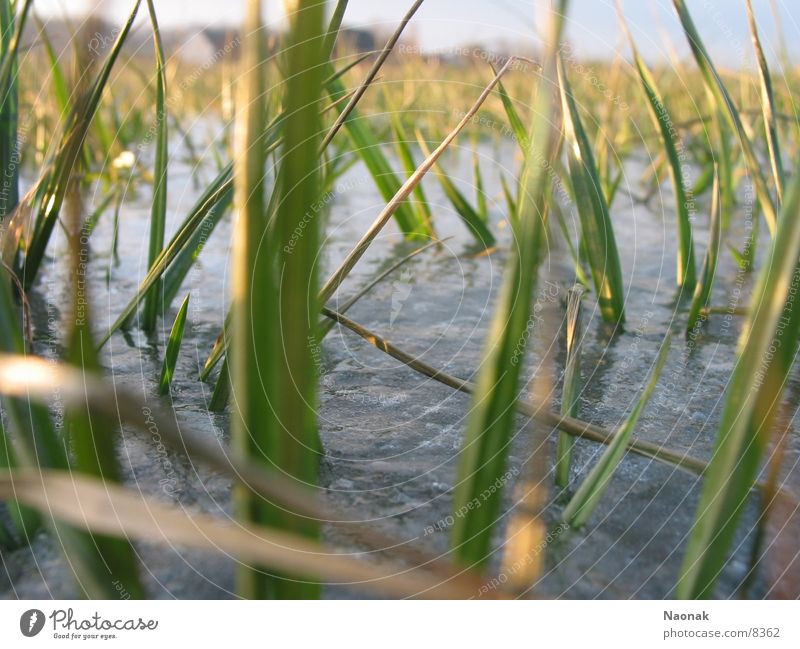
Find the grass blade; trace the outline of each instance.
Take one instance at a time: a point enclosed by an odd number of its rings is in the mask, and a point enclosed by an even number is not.
[[[160,394],[165,394],[169,392],[170,386],[183,338],[190,295],[188,293],[180,307],[172,326],[167,344],[159,382],[158,390]]]
[[[415,171],[417,167],[406,133],[399,118],[392,119],[396,142],[397,153],[403,167],[404,172],[406,176],[411,176]],[[427,224],[428,231],[433,235],[434,230],[430,208],[421,183],[415,187],[413,192],[414,200],[412,204],[417,212],[417,219]]]
[[[640,55],[622,14],[621,0],[617,4],[620,23],[627,35],[642,88],[647,99],[651,119],[661,135],[661,139],[669,164],[670,175],[675,199],[678,236],[677,273],[677,285],[687,291],[693,291],[696,280],[695,258],[689,202],[683,182],[683,168],[682,157],[686,156],[682,142],[662,97],[649,70]]]
[[[440,184],[445,194],[455,210],[478,243],[485,248],[489,248],[495,244],[495,239],[482,217],[472,206],[441,167],[437,164],[434,168],[434,173]],[[426,157],[432,156],[430,150],[419,132],[417,132],[418,141],[421,148]]]
[[[783,200],[784,173],[780,149],[777,125],[775,115],[776,111],[774,95],[770,73],[760,40],[751,0],[746,0],[746,5],[749,27],[758,64],[761,87],[761,104],[769,156],[779,205]]]
[[[413,16],[425,0],[416,0],[404,16],[395,31],[386,43],[365,77],[347,103],[342,109],[337,119],[324,138],[320,147],[323,151],[331,141],[343,124],[347,121],[353,110],[375,78]],[[338,10],[334,14],[334,21],[338,15]]]
[[[473,145],[473,175],[476,194],[476,210],[481,222],[485,224],[489,224],[489,215],[480,164],[476,140]]]
[[[264,120],[265,52],[259,0],[251,0],[248,6],[241,107],[237,129],[236,204],[239,215],[234,241],[233,320],[233,391],[236,396],[233,439],[240,453],[276,467],[303,485],[315,485],[321,447],[316,427],[315,405],[316,377],[311,349],[315,340],[318,309],[315,266],[318,250],[320,219],[309,216],[320,194],[319,145],[320,132],[319,93],[322,83],[323,4],[315,0],[299,0],[289,18],[290,27],[287,51],[287,80],[285,86],[283,140],[274,222],[268,228],[264,189],[265,159],[261,142],[265,128]],[[311,538],[319,536],[317,522],[266,502],[241,485],[236,492],[237,513],[242,520],[267,524]],[[276,575],[270,576],[253,566],[239,569],[238,590],[245,597],[313,598],[319,596],[319,585]]]
[[[615,324],[624,322],[624,293],[621,267],[609,211],[603,191],[589,140],[582,125],[575,100],[564,69],[563,62],[559,61],[558,72],[565,127],[570,144],[567,148],[570,172],[574,196],[580,218],[582,234],[581,243],[588,260],[603,320]]]
[[[676,594],[677,598],[707,598],[713,596],[714,585],[726,562],[736,528],[749,491],[754,484],[763,450],[769,438],[772,423],[797,351],[800,310],[795,294],[800,277],[800,218],[800,175],[795,175],[789,184],[778,222],[778,228],[751,299],[747,324],[740,337],[738,358],[731,377],[711,462],[706,474],[693,528],[687,546]]]
[[[516,140],[523,152],[527,151],[528,147],[528,134],[523,122],[518,113],[514,105],[513,101],[508,94],[502,82],[498,82],[498,91],[511,128]]]
[[[699,322],[703,322],[700,318],[702,310],[709,305],[714,278],[716,273],[717,263],[721,239],[721,200],[718,174],[715,173],[712,194],[711,215],[709,233],[709,242],[698,282],[695,288],[687,322],[687,328],[686,335],[688,336],[694,332]]]
[[[343,123],[352,142],[354,150],[364,162],[375,184],[385,201],[391,201],[400,189],[402,185],[383,152],[381,139],[376,135],[365,118],[361,117],[356,109],[352,107]],[[394,216],[398,226],[408,239],[425,239],[431,234],[424,223],[419,221],[409,202],[405,201],[396,207]],[[338,79],[334,79],[326,85],[332,101],[339,102],[347,94],[343,83]],[[336,103],[336,109],[343,115],[345,107]]]
[[[595,508],[625,454],[637,422],[655,387],[667,358],[670,345],[670,336],[668,335],[662,344],[647,383],[631,413],[616,433],[598,461],[583,481],[562,513],[562,518],[570,527],[578,528],[583,526]]]
[[[534,289],[543,250],[542,242],[545,236],[545,209],[548,179],[546,162],[555,155],[557,139],[549,123],[555,108],[553,85],[555,74],[555,57],[561,34],[566,4],[563,0],[552,9],[546,61],[534,104],[533,117],[522,174],[518,219],[514,226],[516,245],[512,246],[506,266],[501,292],[489,330],[459,460],[453,504],[455,515],[450,540],[454,555],[460,564],[485,570],[489,559],[492,533],[498,521],[503,490],[502,483],[507,461],[520,373],[519,350],[524,351]],[[480,507],[470,506],[476,498]],[[490,495],[482,501],[481,494]]]
[[[568,291],[567,298],[566,329],[565,335],[566,341],[566,358],[560,410],[561,414],[577,417],[579,413],[579,398],[581,387],[581,302],[584,289],[580,284],[576,284]],[[568,486],[572,459],[572,449],[576,438],[562,431],[558,435],[555,470],[555,479],[556,485],[563,489]]]
[[[156,114],[155,135],[156,143],[153,188],[148,255],[148,268],[153,266],[163,249],[165,236],[167,201],[168,129],[166,98],[167,89],[166,82],[165,60],[161,36],[154,7],[153,0],[147,0],[148,9],[152,28],[156,63]],[[142,320],[143,329],[149,333],[153,332],[159,310],[159,299],[161,295],[162,284],[160,280],[152,288],[145,293]]]
[[[716,69],[707,51],[685,4],[685,0],[673,0],[673,4],[705,83],[706,87],[714,98],[717,108],[727,119],[730,126],[738,137],[748,170],[771,234],[774,235],[777,225],[777,210],[771,197],[761,170],[761,166],[743,124],[738,110]],[[727,184],[723,184],[722,188],[725,192]]]

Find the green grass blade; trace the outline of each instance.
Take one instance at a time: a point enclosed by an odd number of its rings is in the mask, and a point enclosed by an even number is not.
[[[489,248],[495,244],[495,239],[488,226],[481,216],[458,189],[448,175],[439,165],[434,165],[434,173],[444,192],[454,209],[478,243],[485,248]],[[417,135],[419,144],[425,156],[430,156],[431,152],[427,144],[418,131]]]
[[[473,175],[476,194],[476,200],[477,214],[482,222],[488,224],[489,220],[489,215],[482,175],[480,167],[480,161],[477,148],[477,142],[475,142],[473,152]]]
[[[581,387],[581,302],[584,289],[579,283],[569,290],[567,297],[566,330],[565,334],[566,344],[566,357],[560,410],[561,414],[576,418],[579,414],[579,398]],[[556,485],[563,489],[568,486],[572,457],[572,451],[575,438],[562,431],[558,435],[555,469],[555,479]]]
[[[771,233],[774,234],[777,226],[777,211],[766,184],[759,161],[742,122],[739,112],[731,96],[716,69],[695,26],[684,0],[673,0],[673,4],[705,83],[706,87],[713,97],[719,112],[726,116],[728,123],[738,137],[747,168]],[[721,189],[726,190],[724,183]],[[726,212],[723,206],[723,217]]]
[[[170,386],[183,338],[190,295],[188,293],[180,307],[172,326],[166,348],[160,377],[158,390],[160,394],[165,394],[169,392]]]
[[[397,153],[403,167],[404,172],[407,177],[413,175],[417,168],[417,163],[415,162],[413,154],[409,145],[410,140],[407,136],[405,131],[399,118],[393,119],[393,128],[395,133]],[[417,212],[417,219],[421,222],[426,223],[429,231],[432,236],[434,231],[430,208],[421,182],[415,187],[413,192],[414,200],[412,204]]]
[[[230,396],[230,383],[231,385],[228,357],[226,356],[221,367],[217,380],[214,385],[212,395],[209,401],[208,408],[210,412],[220,412],[224,411],[228,403]]]
[[[721,200],[719,182],[719,176],[715,174],[712,193],[711,215],[709,233],[709,243],[704,260],[699,279],[694,291],[688,318],[686,335],[689,336],[695,329],[700,321],[701,310],[708,306],[715,277],[721,239]]]
[[[624,290],[620,262],[608,206],[605,198],[589,140],[582,125],[575,100],[561,61],[559,61],[558,71],[566,133],[569,141],[568,157],[575,202],[577,206],[582,230],[581,243],[586,253],[603,319],[614,324],[624,322]]]
[[[585,273],[579,252],[574,243],[562,210],[556,199],[552,194],[551,188],[548,204],[549,213],[554,215],[569,251],[574,264],[575,276],[576,280],[586,289],[590,289],[592,283]]]
[[[693,528],[687,545],[680,577],[675,593],[678,598],[712,598],[715,583],[726,563],[739,519],[758,472],[761,458],[797,351],[800,325],[800,306],[795,295],[800,278],[800,218],[800,175],[795,175],[789,183],[778,223],[778,228],[751,299],[747,324],[740,335],[738,358],[732,374],[710,465],[706,472]]]
[[[533,296],[543,249],[548,176],[542,161],[549,161],[556,153],[556,138],[549,120],[556,109],[554,91],[556,53],[562,29],[566,4],[563,0],[552,10],[546,62],[534,104],[533,119],[522,173],[518,223],[514,225],[516,241],[509,254],[500,295],[488,333],[458,465],[453,505],[455,513],[450,542],[456,560],[463,565],[485,569],[490,557],[492,533],[498,521],[511,434],[520,373],[520,346],[524,350]],[[481,503],[477,508],[473,504],[476,499]]]
[[[265,35],[261,20],[261,1],[249,0],[243,34],[239,103],[237,113],[234,175],[236,180],[234,201],[238,214],[234,236],[232,304],[233,323],[236,333],[232,350],[233,388],[236,393],[236,405],[232,420],[232,448],[243,457],[252,458],[270,452],[264,444],[276,435],[269,396],[275,393],[276,381],[274,366],[270,355],[277,337],[274,317],[267,316],[257,337],[253,329],[253,320],[271,311],[272,278],[266,263],[266,246],[263,241],[267,226],[264,174],[266,155],[263,148],[257,144],[266,127],[265,74]],[[234,499],[237,518],[261,523],[270,517],[270,507],[243,485],[234,486]],[[260,598],[269,594],[270,579],[255,568],[244,566],[237,569],[237,590],[243,597]]]
[[[315,343],[318,310],[315,263],[317,259],[321,224],[311,208],[319,199],[322,183],[319,167],[320,119],[319,106],[323,67],[322,51],[324,3],[313,0],[299,0],[289,18],[290,27],[286,55],[283,140],[273,222],[268,227],[264,188],[265,159],[260,141],[264,130],[265,51],[260,16],[261,2],[250,0],[244,48],[241,109],[238,116],[235,200],[239,215],[235,240],[232,379],[236,402],[233,438],[239,452],[275,467],[304,485],[315,485],[321,448],[316,427],[316,377],[311,349]],[[319,536],[318,522],[266,502],[241,485],[236,491],[236,511],[242,520],[267,524],[311,538]],[[254,566],[239,569],[237,586],[240,595],[248,597],[313,598],[319,596],[319,585],[278,575],[269,576]],[[301,227],[302,237],[294,234]]]
[[[158,257],[140,284],[137,292],[123,309],[120,314],[100,341],[100,346],[104,345],[115,331],[122,327],[135,312],[148,290],[155,285],[158,280],[169,266],[186,248],[189,243],[198,239],[198,233],[203,231],[203,225],[214,207],[221,201],[226,200],[233,188],[232,165],[228,165],[217,177],[198,200],[167,246]],[[190,246],[190,252],[186,254],[194,254]]]
[[[696,280],[695,258],[689,202],[683,183],[683,166],[678,148],[683,152],[683,143],[660,93],[650,72],[640,55],[618,5],[620,22],[627,34],[640,82],[647,99],[651,119],[661,135],[661,139],[669,164],[670,175],[675,198],[678,242],[677,261],[677,285],[687,291],[693,291]]]
[[[498,91],[511,128],[514,134],[516,140],[523,152],[528,149],[528,144],[527,140],[528,136],[525,126],[503,84],[499,81],[498,86]]]
[[[329,23],[323,46],[323,52],[326,59],[330,59],[333,54],[345,12],[348,4],[348,0],[337,0],[336,4]]]
[[[413,175],[408,178],[379,214],[362,237],[324,284],[320,292],[320,301],[323,305],[336,291],[372,243],[376,237],[400,207],[408,204],[407,199],[427,173],[472,119],[488,97],[503,74],[509,70],[515,59],[511,57],[484,89],[456,126],[451,130],[432,153],[425,158]]]
[[[671,337],[667,335],[659,351],[648,381],[631,412],[591,471],[581,483],[562,514],[562,518],[570,527],[578,528],[584,525],[596,506],[624,456],[638,420],[654,390],[668,355]]]
[[[45,48],[50,68],[50,75],[54,94],[62,116],[67,115],[71,107],[70,96],[66,79],[51,40],[48,35],[44,24],[37,18],[40,36]]]
[[[385,201],[391,201],[403,184],[392,168],[382,150],[381,140],[375,133],[366,119],[361,117],[358,111],[352,108],[343,123],[352,142],[353,148],[365,164],[375,184]],[[425,239],[431,235],[424,222],[420,221],[410,204],[406,201],[398,207],[394,215],[398,226],[406,237],[413,239]],[[332,101],[336,102],[343,98],[348,93],[339,78],[328,81],[327,89]],[[342,115],[345,107],[337,103],[336,108]]]
[[[152,28],[156,63],[156,93],[155,156],[153,188],[148,255],[148,269],[155,263],[164,247],[167,205],[168,145],[168,126],[166,96],[167,90],[164,52],[153,0],[147,0],[148,9]],[[148,334],[153,332],[159,310],[159,299],[161,292],[161,280],[145,293],[142,317],[142,327]]]
[[[325,136],[321,144],[321,149],[324,150],[350,116],[352,112],[374,80],[385,62],[391,53],[406,27],[424,0],[415,0],[401,20],[399,24],[378,55],[363,81],[359,85],[346,104],[342,108],[336,120]],[[338,18],[338,10],[334,15],[334,21]],[[329,57],[329,52],[327,52],[326,61]],[[328,46],[326,42],[323,47]],[[326,41],[330,33],[326,37]]]
[[[12,78],[15,72],[19,47],[30,9],[32,5],[32,0],[24,0],[20,3],[3,0],[0,4],[0,28],[2,28],[2,56],[0,60],[0,88],[3,96],[12,84]],[[17,16],[13,14],[21,3],[21,8]]]
[[[507,219],[510,225],[518,219],[516,215],[517,209],[516,200],[509,187],[505,175],[501,173],[500,176],[500,182],[507,209],[508,215]]]
[[[783,198],[784,174],[777,125],[775,116],[776,108],[771,76],[760,40],[751,0],[746,0],[746,5],[749,27],[758,64],[761,87],[761,104],[767,143],[773,177],[776,189],[778,204],[780,204]]]
[[[210,207],[194,233],[169,265],[163,276],[163,309],[169,308],[183,285],[186,277],[191,269],[197,261],[213,231],[231,207],[233,199],[233,191],[231,187],[229,190],[220,195],[218,200]]]

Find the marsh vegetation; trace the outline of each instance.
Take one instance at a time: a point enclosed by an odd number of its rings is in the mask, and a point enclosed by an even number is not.
[[[653,65],[638,52],[636,30],[618,9],[628,50],[605,62],[579,61],[565,35],[570,3],[553,2],[532,51],[509,57],[473,50],[456,63],[401,45],[423,1],[415,1],[384,45],[364,55],[341,38],[348,0],[291,2],[284,32],[267,32],[260,0],[247,0],[247,19],[206,65],[191,66],[166,50],[155,0],[136,0],[117,26],[79,25],[61,49],[31,0],[0,0],[0,133],[2,256],[0,279],[0,547],[4,596],[307,598],[374,595],[396,597],[796,597],[800,592],[797,546],[800,443],[796,431],[800,261],[800,127],[794,102],[799,77],[785,50],[764,47],[750,0],[735,4],[748,18],[756,67],[730,71],[714,63],[684,1],[672,1],[692,57]]]

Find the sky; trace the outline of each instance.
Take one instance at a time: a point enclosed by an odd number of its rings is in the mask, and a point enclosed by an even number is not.
[[[444,52],[468,45],[479,44],[489,49],[501,46],[512,52],[517,47],[529,50],[537,41],[537,16],[551,0],[426,0],[407,29],[424,50]],[[729,67],[754,66],[743,0],[687,0],[687,5],[714,60]],[[611,57],[622,42],[615,11],[615,0],[570,0],[566,36],[579,55],[596,58]],[[623,0],[624,11],[641,51],[652,61],[668,57],[670,42],[679,55],[687,55],[688,49],[669,0]],[[246,0],[155,0],[159,20],[164,27],[215,26],[240,25]],[[796,0],[752,0],[764,47],[769,58],[776,60],[780,47],[774,16],[777,11],[791,57],[800,58],[800,2]],[[349,0],[345,24],[389,33],[412,4],[411,0]],[[108,20],[122,21],[131,5],[131,0],[35,0],[34,5],[43,16],[98,10]],[[265,20],[276,28],[283,23],[282,0],[265,0]]]

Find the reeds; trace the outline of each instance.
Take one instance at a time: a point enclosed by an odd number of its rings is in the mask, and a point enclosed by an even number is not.
[[[35,138],[18,140],[18,112],[33,109],[17,55],[32,2],[0,0],[0,163],[5,171],[0,206],[3,239],[0,272],[0,494],[8,515],[0,519],[0,547],[25,545],[43,525],[56,536],[87,597],[113,597],[120,582],[132,597],[147,596],[131,542],[137,540],[227,552],[239,561],[236,590],[241,597],[317,598],[321,579],[360,583],[392,596],[472,597],[487,576],[507,492],[509,450],[522,417],[555,436],[554,476],[565,497],[576,487],[560,517],[575,531],[587,523],[628,451],[702,477],[705,482],[675,592],[678,597],[710,597],[729,554],[744,505],[757,482],[767,441],[797,349],[800,318],[795,292],[800,279],[800,180],[784,171],[782,156],[797,155],[798,121],[779,110],[793,98],[772,81],[750,1],[744,3],[758,66],[756,107],[746,73],[722,80],[682,0],[673,1],[709,96],[686,101],[685,88],[692,72],[677,64],[673,73],[646,66],[629,32],[634,73],[627,82],[619,59],[607,71],[610,89],[631,101],[631,122],[642,123],[641,143],[655,148],[642,180],[645,203],[669,176],[675,203],[678,288],[692,303],[676,302],[674,330],[685,330],[693,347],[716,335],[694,336],[701,322],[723,311],[710,300],[725,243],[745,270],[755,269],[759,212],[774,236],[747,309],[732,308],[747,319],[710,462],[635,436],[635,428],[668,359],[669,331],[627,419],[614,431],[579,419],[578,395],[587,394],[581,373],[582,338],[598,326],[593,318],[580,319],[581,305],[595,306],[620,338],[629,306],[614,228],[625,166],[636,149],[627,123],[611,106],[601,107],[558,48],[567,2],[558,2],[540,69],[533,75],[516,74],[513,56],[488,75],[484,65],[459,71],[416,69],[424,88],[465,110],[455,125],[435,111],[405,111],[427,100],[417,86],[400,98],[395,83],[375,89],[379,74],[404,74],[412,63],[389,57],[422,2],[415,0],[374,61],[337,59],[336,43],[348,2],[338,0],[328,27],[323,25],[326,2],[298,0],[275,56],[268,58],[259,0],[249,0],[241,51],[233,158],[226,161],[228,141],[213,142],[219,164],[174,232],[167,233],[168,124],[181,134],[183,115],[169,104],[167,62],[153,0],[147,2],[155,53],[154,78],[122,53],[141,3],[137,0],[102,63],[82,66],[85,81],[72,91],[58,54],[40,25],[40,55],[50,75]],[[318,486],[318,464],[325,451],[317,429],[317,348],[335,322],[415,371],[472,397],[453,490],[453,523],[446,560],[401,543],[373,524],[356,523],[360,512],[335,512]],[[141,429],[144,403],[110,386],[98,350],[120,329],[137,325],[150,334],[176,301],[208,241],[233,206],[235,222],[231,310],[199,376],[216,381],[208,410],[219,413],[231,404],[231,448],[211,444],[154,410],[161,432],[174,450],[232,479],[236,525],[143,498],[122,486],[117,423]],[[475,383],[445,372],[344,314],[379,282],[426,250],[438,250],[437,219],[421,182],[430,170],[472,241],[490,253],[509,245],[494,224],[497,211],[504,211],[513,236]],[[151,182],[147,273],[100,341],[81,274],[94,261],[89,239],[109,210],[119,215],[127,189]],[[577,285],[567,295],[561,408],[519,391],[535,323],[533,297],[541,264],[561,255],[574,265]],[[312,206],[353,164],[365,169],[383,203],[373,222],[324,282],[319,281],[325,214]],[[71,302],[56,360],[39,359],[29,302],[59,222],[69,240]],[[426,242],[388,262],[335,311],[327,304],[392,218],[405,238]],[[471,120],[483,112],[502,123],[524,156],[519,174],[504,165],[497,193],[505,208],[498,209]],[[185,295],[165,342],[156,391],[169,394],[184,336],[190,298]],[[751,238],[741,253],[732,243],[742,169],[756,192]],[[366,563],[328,546],[319,530],[323,519],[351,531],[379,558]],[[466,132],[470,136],[473,194],[459,187],[442,154]],[[710,192],[709,242],[699,274],[696,270],[691,203]],[[136,83],[155,90],[132,101],[106,92],[121,60]],[[605,449],[584,476],[572,468],[573,441],[579,437]],[[140,159],[121,170],[105,163],[153,139],[152,170]],[[461,94],[444,95],[448,75],[484,88],[468,105]],[[20,146],[31,163],[33,190],[18,198]],[[65,400],[63,426],[46,405],[54,388]],[[576,207],[580,230],[577,242],[565,215],[570,200]],[[531,110],[514,99],[535,80]],[[99,197],[86,215],[81,197],[91,185]],[[701,175],[690,185],[685,170],[696,165]],[[549,245],[559,230],[569,249]]]

